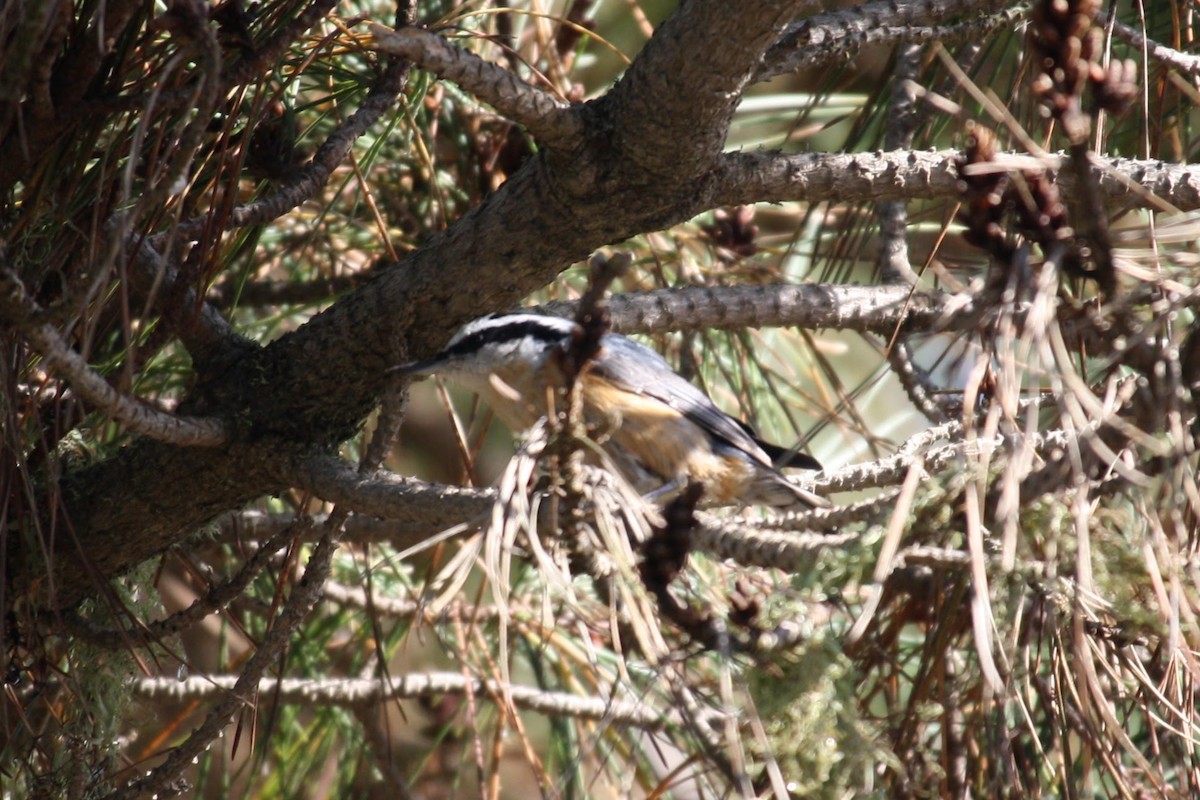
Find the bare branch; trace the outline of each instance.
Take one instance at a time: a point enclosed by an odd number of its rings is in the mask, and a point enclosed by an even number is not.
[[[1185,53],[1145,37],[1143,33],[1130,25],[1117,21],[1111,24],[1115,37],[1139,49],[1144,49],[1148,57],[1159,61],[1187,75],[1200,75],[1200,55]],[[1101,13],[1097,15],[1098,24],[1108,25],[1108,15]]]
[[[439,485],[380,471],[365,476],[347,463],[333,457],[313,456],[296,463],[289,473],[295,486],[311,492],[316,496],[359,513],[387,519],[404,524],[421,524],[435,531],[490,512],[494,496],[492,491]]]
[[[786,64],[768,65],[756,80],[766,80],[800,70],[846,62],[858,55],[863,49],[906,43],[921,44],[937,42],[946,45],[977,42],[1006,29],[1010,29],[1024,18],[1028,9],[1022,6],[1005,9],[961,23],[938,25],[883,25],[863,31],[857,30],[848,34],[842,31],[830,32],[833,38],[823,39],[821,45],[798,50],[787,57]]]
[[[584,126],[570,104],[543,90],[526,83],[508,70],[452,45],[440,36],[420,28],[410,27],[394,31],[374,23],[369,27],[374,37],[373,49],[406,58],[420,68],[456,83],[504,116],[522,125],[544,146],[565,148],[579,142]]]
[[[328,531],[315,548],[302,578],[298,581],[273,624],[238,676],[229,676],[228,693],[222,693],[219,700],[211,706],[203,723],[193,731],[182,744],[172,750],[165,760],[147,773],[145,777],[129,783],[107,796],[107,800],[128,800],[161,791],[178,777],[185,768],[208,747],[260,683],[267,666],[274,662],[292,634],[317,602],[329,573],[338,538],[337,531]],[[199,678],[200,683],[211,685],[211,678]]]
[[[8,324],[13,325],[30,345],[41,355],[47,368],[61,377],[84,399],[130,430],[159,441],[190,447],[216,447],[228,442],[228,431],[224,422],[215,418],[181,417],[154,407],[147,402],[120,393],[88,365],[87,361],[69,346],[52,324],[39,320],[42,310],[28,294],[15,272],[6,267],[0,268],[0,311]]]
[[[937,23],[957,15],[978,14],[983,18],[963,24],[982,28],[980,33],[1013,23],[1013,11],[992,13],[1005,4],[1005,0],[911,0],[904,2],[889,0],[876,0],[848,8],[824,13],[790,25],[784,34],[766,53],[754,81],[763,81],[804,67],[846,58],[867,44],[900,40],[913,41],[908,31],[920,31],[919,25]]]
[[[408,77],[409,63],[397,61],[388,65],[370,90],[360,106],[329,136],[313,156],[309,164],[298,170],[296,175],[284,185],[257,200],[234,209],[225,216],[217,218],[207,214],[182,222],[156,237],[155,242],[166,237],[193,240],[200,236],[213,224],[225,229],[261,224],[275,219],[313,197],[327,182],[335,167],[343,161],[355,141],[383,116],[403,90]]]
[[[972,297],[938,293],[913,292],[909,287],[865,287],[819,284],[754,286],[700,287],[618,295],[609,300],[614,330],[627,333],[796,326],[811,329],[836,329],[890,335],[898,330],[917,331],[952,330],[973,325],[978,310]],[[550,304],[545,309],[558,314],[566,304]]]
[[[884,144],[889,150],[911,149],[918,122],[914,87],[919,74],[921,48],[913,43],[897,48]],[[904,200],[888,200],[877,203],[876,210],[880,228],[880,241],[877,259],[879,273],[885,282],[916,287],[920,278],[910,263],[908,247],[908,209]],[[928,375],[913,359],[906,334],[897,334],[887,345],[887,357],[893,373],[913,404],[931,421],[940,422],[946,419],[946,412],[936,401]]]
[[[956,164],[961,158],[959,151],[900,151],[865,154],[807,154],[785,155],[772,151],[727,153],[715,176],[714,205],[741,205],[759,202],[814,201],[852,202],[957,197],[959,192]],[[1163,207],[1153,199],[1160,198],[1181,211],[1200,208],[1200,171],[1190,165],[1148,160],[1092,157],[1094,168],[1099,171],[1099,190],[1110,199],[1148,207]],[[997,156],[998,162],[1007,157],[1013,160],[1015,170],[1039,164],[1045,169],[1058,171],[1064,162],[1057,155],[1035,161],[1020,153]],[[1056,180],[1066,194],[1074,191],[1076,180],[1068,173],[1059,173]]]
[[[517,708],[550,715],[609,721],[655,730],[680,722],[676,712],[656,708],[636,700],[615,700],[542,690],[538,688],[500,683],[494,680],[469,679],[458,673],[431,672],[422,674],[412,673],[383,680],[354,678],[326,679],[265,678],[245,687],[237,675],[193,676],[183,681],[172,678],[143,678],[133,681],[133,695],[146,699],[196,700],[230,699],[235,704],[246,703],[253,694],[267,695],[289,704],[354,707],[375,706],[399,699],[424,698],[472,693],[477,697],[503,697],[511,700]]]
[[[965,456],[969,450],[981,452],[987,449],[1000,450],[1011,437],[997,436],[990,439],[976,439],[969,441],[954,441],[921,453],[905,449],[891,456],[874,461],[849,466],[821,476],[819,480],[814,481],[815,486],[823,492],[851,491],[899,484],[904,479],[912,465],[919,460],[923,461],[924,469],[930,474],[938,472],[953,462]],[[1035,448],[1061,448],[1075,438],[1075,434],[1062,430],[1036,434],[1033,438]]]
[[[699,514],[700,523],[692,534],[691,545],[698,551],[705,552],[720,558],[732,560],[741,565],[780,569],[789,572],[800,571],[810,566],[819,552],[834,548],[845,548],[860,540],[861,535],[857,533],[840,533],[800,532],[753,528],[741,521],[733,522],[719,519],[707,514]]]
[[[907,44],[897,49],[891,82],[892,86],[883,145],[890,151],[910,150],[919,120],[916,111],[916,97],[912,86],[919,75],[921,47],[913,44]],[[884,200],[876,205],[876,212],[880,226],[880,242],[877,260],[879,274],[886,283],[916,286],[919,279],[909,261],[907,235],[908,216],[905,200]]]

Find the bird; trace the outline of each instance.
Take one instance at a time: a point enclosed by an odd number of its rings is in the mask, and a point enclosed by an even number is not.
[[[622,335],[608,331],[599,337],[599,349],[578,375],[585,423],[608,434],[597,438],[620,472],[638,491],[654,499],[673,496],[693,481],[704,486],[700,506],[760,505],[774,507],[825,507],[829,501],[788,480],[779,469],[789,467],[820,471],[820,463],[810,456],[763,441],[748,424],[722,411],[705,393],[677,374],[657,352]],[[393,372],[410,376],[440,375],[452,383],[476,393],[513,432],[526,432],[547,414],[547,386],[563,385],[562,358],[582,329],[571,319],[525,312],[487,314],[462,326],[439,352],[425,360],[392,367]]]

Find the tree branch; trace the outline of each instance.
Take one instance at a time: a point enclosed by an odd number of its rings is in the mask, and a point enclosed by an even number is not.
[[[1148,38],[1140,31],[1130,25],[1117,21],[1112,24],[1114,36],[1136,48],[1145,50],[1147,56],[1188,75],[1200,75],[1200,55],[1184,53]],[[1107,14],[1100,12],[1096,17],[1098,24],[1107,25],[1110,19]]]
[[[349,544],[366,544],[387,543],[399,550],[407,549],[429,539],[431,534],[446,529],[444,515],[435,511],[426,516],[416,509],[411,512],[414,519],[408,522],[373,516],[360,512],[349,517],[344,524],[343,541]],[[243,510],[222,515],[213,523],[220,541],[264,541],[295,524],[295,513],[273,513],[256,510]],[[412,500],[416,504],[431,506],[444,487],[430,485],[430,492]],[[480,493],[479,508],[486,510],[491,495],[487,489],[473,490],[460,487],[445,488]],[[464,500],[463,508],[466,512],[456,523],[476,518]],[[321,526],[328,519],[326,514],[313,514],[313,526]]]
[[[754,80],[760,82],[810,66],[845,58],[865,45],[889,40],[882,32],[891,30],[899,40],[904,34],[904,29],[939,22],[955,16],[968,14],[989,15],[970,23],[985,26],[1011,24],[1010,12],[994,13],[1008,0],[908,0],[902,3],[891,0],[873,0],[859,5],[814,16],[788,26],[784,34],[767,51]]]
[[[299,461],[290,472],[291,480],[296,487],[312,492],[315,496],[358,513],[386,519],[404,525],[423,525],[434,532],[490,512],[494,491],[433,484],[383,471],[361,474],[349,464],[335,457],[314,455]]]
[[[646,333],[708,329],[724,330],[783,326],[868,332],[889,336],[898,330],[930,332],[970,328],[976,323],[980,309],[972,296],[932,292],[915,292],[907,286],[848,286],[828,284],[780,284],[668,289],[610,297],[609,305],[614,330],[624,333]],[[566,303],[546,305],[548,312],[558,314],[566,310]]]
[[[122,787],[107,796],[106,800],[129,800],[161,791],[178,777],[183,770],[210,745],[236,712],[260,685],[261,677],[267,668],[279,655],[289,638],[320,598],[321,590],[329,574],[338,539],[337,531],[327,531],[314,550],[303,575],[294,588],[265,636],[238,676],[230,676],[229,693],[224,693],[209,710],[203,723],[192,732],[183,743],[174,748],[163,762],[152,769],[145,776]],[[212,679],[200,678],[202,683],[208,686]]]
[[[0,313],[42,357],[47,368],[66,381],[79,396],[131,431],[158,441],[186,447],[216,447],[228,442],[229,435],[225,424],[219,418],[181,417],[154,407],[147,402],[123,395],[90,367],[85,359],[71,348],[51,323],[40,321],[43,311],[28,294],[15,272],[4,265],[0,267]]]
[[[689,543],[694,550],[707,553],[721,559],[729,559],[740,565],[780,569],[786,572],[798,572],[809,567],[820,552],[830,549],[843,549],[862,539],[859,533],[832,533],[783,531],[746,526],[742,521],[732,522],[716,518],[709,514],[697,514],[699,523],[690,536]]]
[[[285,184],[257,200],[235,208],[226,216],[216,219],[209,213],[180,223],[156,237],[155,241],[166,238],[186,240],[195,239],[215,224],[225,230],[268,222],[297,207],[315,195],[327,182],[335,167],[344,160],[355,140],[362,136],[394,103],[406,85],[410,65],[404,61],[395,61],[387,66],[369,91],[361,106],[333,131],[313,156],[310,162]]]
[[[129,276],[133,287],[149,306],[160,313],[191,357],[198,373],[219,372],[224,364],[258,346],[237,333],[216,307],[202,299],[193,288],[180,280],[176,266],[160,254],[148,239],[123,230],[123,221],[119,214],[105,227],[108,238],[120,236],[125,246],[132,251],[133,268]]]
[[[715,206],[770,202],[801,201],[852,202],[948,198],[959,196],[957,164],[962,155],[957,151],[899,151],[878,153],[785,155],[774,151],[726,153],[713,178],[715,184],[711,198]],[[1163,208],[1150,194],[1183,211],[1200,208],[1200,173],[1192,165],[1109,157],[1092,159],[1098,174],[1099,190],[1110,199],[1143,206]],[[1034,161],[1024,154],[998,154],[998,163],[1012,158],[1014,171],[1041,164],[1044,169],[1058,171],[1063,165],[1062,157],[1054,156]],[[1076,180],[1067,172],[1059,172],[1055,179],[1066,194],[1075,190]]]
[[[888,150],[911,149],[919,121],[916,112],[915,82],[919,75],[921,46],[910,43],[898,47],[894,55],[895,65],[891,79],[892,85],[884,143]],[[906,201],[886,200],[875,205],[880,228],[880,242],[877,257],[878,273],[886,283],[916,287],[921,279],[910,263],[908,245],[908,213]],[[886,348],[886,355],[894,375],[915,407],[934,423],[947,419],[946,411],[937,404],[928,376],[912,358],[908,336],[899,334],[892,337]]]
[[[412,673],[383,680],[354,678],[326,679],[264,678],[251,687],[242,687],[238,676],[224,675],[192,677],[182,681],[172,678],[140,678],[131,684],[134,695],[143,699],[206,700],[231,697],[240,705],[254,693],[275,698],[284,703],[305,705],[357,707],[374,706],[401,699],[427,698],[471,692],[477,697],[502,697],[511,700],[517,708],[549,715],[616,722],[657,731],[681,721],[677,712],[655,708],[642,701],[605,699],[543,690],[538,688],[501,683],[491,679],[469,679],[458,673],[431,672],[422,674]]]
[[[403,57],[425,70],[455,83],[511,120],[525,127],[545,147],[570,147],[578,144],[583,133],[582,122],[567,102],[560,100],[550,93],[526,83],[508,70],[452,45],[440,36],[419,28],[405,28],[394,31],[375,23],[369,27],[374,37],[373,49]]]
[[[725,144],[729,122],[765,51],[804,4],[804,0],[772,2],[759,1],[732,3],[704,1],[686,2],[654,32],[653,47],[647,46],[612,90],[594,104],[598,110],[612,110],[611,157],[625,161],[632,176],[640,176],[640,185],[663,181],[680,191],[695,192],[695,180],[707,172]],[[703,87],[699,95],[687,87]]]

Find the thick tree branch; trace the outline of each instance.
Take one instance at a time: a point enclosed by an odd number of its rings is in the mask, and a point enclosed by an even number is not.
[[[640,175],[643,183],[667,182],[675,188],[694,191],[694,181],[710,169],[725,142],[729,123],[765,49],[775,41],[783,27],[805,3],[801,0],[762,2],[686,2],[654,32],[655,47],[646,47],[612,91],[594,105],[613,112],[612,155],[627,162],[630,177]],[[698,94],[692,89],[703,86]]]
[[[113,458],[64,473],[60,481],[63,497],[69,499],[75,534],[68,547],[52,553],[50,567],[69,578],[57,584],[55,596],[41,598],[48,604],[71,607],[92,590],[92,575],[114,576],[182,541],[181,531],[191,532],[223,512],[241,506],[266,493],[288,487],[280,465],[312,453],[313,448],[290,445],[274,438],[248,444],[235,441],[222,448],[181,448],[148,441],[120,450]],[[27,554],[32,563],[21,560],[10,561],[13,593],[19,593],[45,574],[36,554]]]

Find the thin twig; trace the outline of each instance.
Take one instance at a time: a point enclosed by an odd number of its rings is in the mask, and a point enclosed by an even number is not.
[[[328,576],[337,542],[337,533],[329,531],[316,546],[302,578],[298,581],[273,624],[238,676],[230,676],[221,697],[210,709],[203,723],[192,732],[183,743],[173,749],[163,762],[149,771],[144,777],[133,781],[106,796],[106,800],[128,800],[163,791],[203,752],[208,749],[239,708],[246,705],[253,706],[257,691],[263,688],[262,675],[270,664],[274,663],[294,632],[320,598],[321,590]],[[201,685],[215,689],[215,682],[208,678],[200,678]]]
[[[1200,75],[1200,55],[1184,53],[1148,38],[1139,30],[1127,24],[1118,21],[1111,23],[1114,36],[1138,49],[1145,49],[1147,56],[1189,75]],[[1095,17],[1099,24],[1108,26],[1110,17],[1102,11]]]
[[[314,196],[327,182],[335,167],[343,161],[355,141],[367,131],[391,107],[406,85],[409,69],[408,62],[396,61],[387,66],[367,94],[362,103],[324,142],[307,165],[283,186],[257,200],[234,209],[217,221],[224,230],[266,223],[297,207]],[[190,240],[200,236],[214,221],[206,214],[180,223],[158,236]]]
[[[918,124],[914,86],[919,73],[921,46],[908,44],[898,48],[896,52],[884,145],[888,150],[911,149]],[[886,283],[905,284],[915,288],[921,279],[910,263],[908,251],[908,216],[906,203],[901,200],[887,200],[877,204],[876,211],[880,226],[880,241],[877,262],[881,277]],[[906,334],[898,332],[887,346],[886,354],[893,373],[913,404],[932,422],[938,423],[947,420],[947,414],[935,399],[933,386],[927,373],[914,361]]]
[[[172,678],[143,678],[133,681],[132,690],[136,696],[146,699],[187,699],[200,700],[224,698],[226,702],[255,692],[271,694],[282,702],[303,705],[356,707],[377,705],[399,699],[432,698],[448,694],[461,695],[471,690],[479,697],[510,697],[518,708],[550,715],[609,721],[658,731],[680,721],[676,712],[655,708],[637,700],[588,697],[518,685],[503,686],[496,680],[465,677],[457,672],[406,673],[387,682],[364,678],[290,679],[263,678],[251,686],[244,686],[241,676],[228,675],[194,676],[182,681]]]

